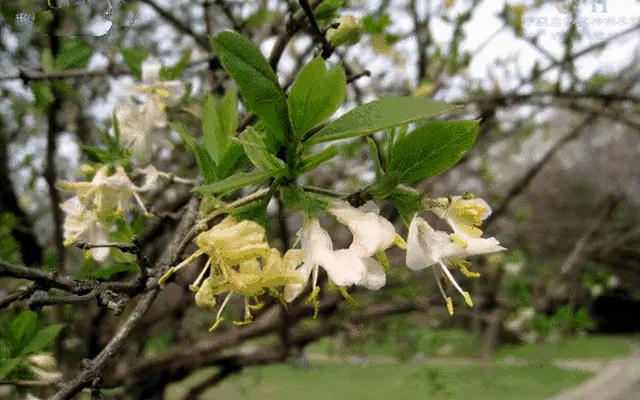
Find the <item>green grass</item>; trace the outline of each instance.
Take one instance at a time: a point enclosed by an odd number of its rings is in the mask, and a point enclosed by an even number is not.
[[[462,330],[441,330],[415,329],[406,337],[400,339],[389,337],[375,339],[371,338],[362,343],[346,346],[339,346],[332,338],[327,338],[308,346],[309,353],[325,354],[338,357],[359,354],[405,358],[414,356],[419,353],[428,358],[468,358],[477,357],[482,344],[473,334]]]
[[[322,364],[315,363],[311,369],[295,370],[288,366],[273,366],[250,369],[241,375],[229,379],[218,387],[210,389],[202,395],[200,399],[321,400],[365,399],[372,400],[424,400],[470,400],[542,400],[578,384],[592,375],[588,373],[549,366],[532,366],[494,365],[488,372],[480,365],[460,366],[440,366],[436,368],[414,363],[391,365],[355,365],[330,363]],[[187,391],[188,382],[170,388],[166,398],[181,399]],[[191,378],[191,384],[197,383]],[[208,369],[207,374],[214,373]],[[201,373],[199,379],[205,378]]]
[[[605,358],[624,357],[630,353],[629,339],[624,337],[610,336],[586,336],[584,337],[576,337],[570,338],[556,342],[510,346],[503,346],[496,351],[496,357],[500,358],[513,357],[526,360],[535,361],[547,361],[555,359],[576,359]]]

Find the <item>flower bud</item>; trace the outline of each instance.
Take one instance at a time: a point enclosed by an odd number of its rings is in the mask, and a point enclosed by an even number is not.
[[[332,28],[328,30],[327,35],[328,40],[333,46],[348,45],[352,45],[358,43],[362,36],[363,32],[363,26],[361,21],[359,18],[352,16],[346,15],[340,17],[338,21],[339,25],[337,28]]]

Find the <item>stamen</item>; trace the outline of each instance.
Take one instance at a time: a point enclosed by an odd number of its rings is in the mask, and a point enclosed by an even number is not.
[[[466,249],[468,247],[468,243],[463,239],[459,236],[455,234],[451,234],[450,237],[450,241],[456,245],[462,248],[462,249]]]
[[[208,271],[211,264],[212,260],[213,259],[209,258],[206,263],[204,267],[197,278],[196,279],[189,287],[189,289],[193,292],[197,292],[200,288],[200,286],[205,277],[206,272]]]
[[[319,267],[317,266],[313,268],[312,275],[312,287],[314,292],[317,286],[318,275],[318,271]],[[318,291],[319,293],[319,288]]]
[[[444,263],[442,262],[439,263],[442,268],[442,270],[448,279],[456,289],[458,292],[464,296],[464,293],[466,293],[459,285]]]
[[[358,307],[359,305],[358,301],[353,298],[344,287],[339,287],[338,290],[342,296],[350,305],[354,307]]]
[[[469,307],[474,307],[474,304],[472,299],[470,295],[466,290],[463,294],[462,292],[463,298],[464,296],[465,301]]]
[[[433,269],[436,279],[437,285],[442,296],[445,300],[447,305],[447,309],[450,315],[451,316],[452,316],[454,312],[453,305],[453,301],[451,297],[446,294],[444,289],[442,285],[441,278],[438,274],[436,269]]]
[[[451,265],[457,267],[462,272],[465,277],[470,278],[478,278],[482,275],[480,273],[469,270],[470,269],[466,268],[472,264],[468,261],[463,259],[457,258],[452,257],[447,260]]]
[[[162,284],[172,275],[177,272],[182,268],[187,265],[188,265],[196,259],[201,255],[204,254],[204,250],[198,250],[177,265],[168,269],[166,273],[158,279],[158,284]]]
[[[228,292],[216,315],[216,320],[214,324],[209,330],[209,332],[211,332],[215,331],[222,322],[224,319],[221,315],[224,309],[229,301],[231,297],[233,292]]]
[[[148,211],[145,206],[144,203],[141,198],[135,191],[133,195],[135,200],[138,205],[143,211],[145,216],[148,217],[153,216],[153,214]]]
[[[286,311],[288,308],[288,306],[282,294],[276,290],[272,288],[268,288],[268,294],[272,297],[278,300],[284,308]]]
[[[447,277],[453,285],[465,299],[465,301],[469,307],[473,307],[473,302],[469,293],[461,288],[450,272],[446,266],[443,262],[440,262],[443,271]]]
[[[305,299],[304,304],[312,304],[314,310],[313,319],[316,319],[319,313],[320,306],[320,302],[317,298],[320,292],[320,287],[316,286],[314,286],[314,288],[309,296]]]
[[[446,304],[449,315],[452,316],[454,315],[454,310],[453,301],[451,297],[446,297]]]
[[[472,271],[467,268],[466,266],[462,265],[459,267],[464,276],[470,278],[478,278],[482,275],[478,272]]]
[[[246,296],[244,299],[245,305],[244,321],[233,321],[233,324],[237,326],[242,326],[250,324],[253,320],[253,317],[250,311],[250,307]]]
[[[390,268],[390,263],[385,251],[381,250],[375,252],[375,259],[381,264],[385,271],[388,271]]]
[[[396,234],[394,238],[394,242],[393,242],[396,246],[402,250],[406,250],[408,245],[407,244],[405,240],[398,234]]]

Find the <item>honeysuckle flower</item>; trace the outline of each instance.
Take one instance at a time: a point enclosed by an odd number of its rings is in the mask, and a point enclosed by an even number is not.
[[[347,226],[354,237],[349,249],[363,257],[372,256],[377,252],[386,250],[393,245],[396,237],[396,233],[392,223],[383,217],[379,215],[379,209],[373,201],[370,201],[358,208],[353,207],[344,201],[335,202],[328,210],[341,223]]]
[[[174,182],[186,185],[193,185],[193,181],[188,179],[176,176],[173,174],[157,170],[153,165],[148,165],[143,168],[139,168],[134,171],[134,174],[144,177],[144,182],[139,186],[140,192],[144,192],[161,189],[161,181]]]
[[[440,198],[426,202],[425,207],[433,212],[439,217],[445,220],[451,227],[455,234],[462,236],[479,237],[483,234],[480,228],[484,220],[490,216],[492,211],[487,202],[479,198],[474,198],[467,195],[464,196],[453,196],[450,198]]]
[[[505,250],[495,238],[485,238],[466,237],[462,239],[457,235],[435,230],[421,217],[415,216],[410,225],[407,243],[406,265],[413,270],[419,270],[434,266],[434,271],[440,292],[446,300],[449,313],[453,315],[453,301],[445,292],[440,279],[450,282],[454,287],[464,298],[467,304],[472,307],[473,303],[469,293],[462,289],[451,273],[449,267],[459,268],[466,277],[478,277],[479,275],[468,270],[469,263],[464,259],[471,256],[491,253]]]
[[[65,245],[70,245],[79,241],[87,243],[107,244],[109,240],[110,227],[101,224],[94,212],[86,209],[77,196],[71,198],[60,205],[61,209],[65,212],[64,231]],[[92,257],[98,261],[104,261],[107,257],[110,250],[107,248],[95,248],[90,250]]]
[[[163,128],[167,126],[167,119],[165,114],[166,106],[175,106],[185,93],[185,85],[179,80],[161,81],[160,78],[161,63],[155,59],[148,59],[143,62],[141,66],[142,72],[142,84],[135,85],[131,86],[130,91],[134,94],[143,96],[145,100],[142,112],[147,120],[152,122],[153,126],[157,128]]]
[[[264,228],[255,222],[247,220],[238,222],[233,216],[228,216],[221,222],[206,232],[201,233],[196,239],[196,243],[201,251],[205,253],[219,263],[223,262],[229,266],[238,265],[245,261],[258,257],[263,257],[267,255],[271,248],[266,241],[266,234]]]
[[[152,129],[154,122],[148,113],[142,113],[136,105],[129,102],[123,102],[115,106],[115,115],[120,133],[121,142],[125,148],[131,149],[138,162],[142,164],[148,164],[151,159],[153,148],[153,142]]]
[[[245,298],[245,320],[237,323],[244,324],[252,321],[251,309],[259,308],[261,304],[256,297],[267,291],[279,299],[276,287],[302,282],[302,278],[297,268],[302,262],[304,258],[302,250],[289,250],[283,257],[278,250],[270,247],[267,242],[264,228],[252,221],[238,221],[232,216],[228,216],[223,221],[206,232],[200,234],[196,239],[199,249],[178,265],[169,269],[167,273],[160,278],[159,282],[163,283],[169,276],[204,254],[209,257],[203,269],[190,288],[196,292],[195,300],[199,306],[215,309],[217,305],[216,296],[227,293],[218,310],[215,323],[211,329],[215,330],[222,320],[222,313],[232,294],[239,294]],[[249,299],[254,299],[256,304],[249,304]]]
[[[320,225],[318,219],[311,219],[305,223],[302,232],[302,249],[304,253],[304,262],[298,270],[302,276],[304,282],[287,285],[284,292],[284,297],[287,302],[294,300],[303,290],[310,278],[313,289],[309,301],[313,300],[318,293],[317,280],[320,266],[326,271],[330,281],[338,287],[343,288],[353,285],[360,285],[372,290],[378,289],[384,285],[386,281],[384,270],[374,258],[361,256],[358,252],[352,249],[334,250],[330,236]]]
[[[73,191],[82,203],[87,207],[91,207],[99,219],[103,221],[113,216],[122,216],[129,208],[133,198],[140,208],[146,213],[147,211],[138,193],[140,189],[131,181],[122,167],[117,166],[114,175],[108,175],[109,167],[105,166],[97,171],[91,182],[72,182],[62,181],[58,183],[58,187],[63,190]]]

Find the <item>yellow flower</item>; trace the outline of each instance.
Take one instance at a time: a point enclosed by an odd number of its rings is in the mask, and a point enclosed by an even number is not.
[[[222,312],[233,294],[239,294],[245,298],[245,319],[238,324],[245,324],[252,321],[251,310],[261,307],[258,297],[267,291],[278,298],[276,287],[302,282],[303,278],[296,268],[305,260],[302,250],[289,250],[283,257],[277,249],[269,247],[263,227],[252,221],[238,221],[231,215],[210,230],[199,235],[196,240],[199,250],[194,253],[178,265],[169,269],[167,273],[160,278],[159,283],[164,282],[169,276],[204,254],[209,256],[207,263],[191,287],[196,293],[195,300],[199,306],[218,310],[215,323],[210,330],[216,329],[222,321]],[[216,296],[226,294],[225,298],[218,308]],[[257,303],[250,306],[249,299],[254,299]]]
[[[427,209],[433,212],[448,223],[454,231],[454,233],[463,237],[468,237],[479,238],[483,232],[479,228],[482,224],[484,220],[490,216],[492,211],[487,202],[479,198],[473,198],[469,196],[453,196],[449,199],[445,198],[441,198],[433,200],[427,200],[424,204]]]
[[[239,222],[232,216],[228,217],[208,231],[200,234],[196,239],[196,243],[199,249],[214,259],[221,255],[223,263],[230,266],[238,265],[245,261],[258,257],[266,256],[270,249],[266,239],[264,228],[255,222],[246,220]]]
[[[108,175],[108,167],[104,166],[97,171],[91,182],[70,182],[64,181],[58,182],[57,187],[62,190],[73,191],[85,207],[93,210],[102,222],[113,216],[122,216],[130,207],[133,199],[145,213],[146,209],[138,193],[140,190],[130,179],[122,167],[118,166],[113,175]]]

